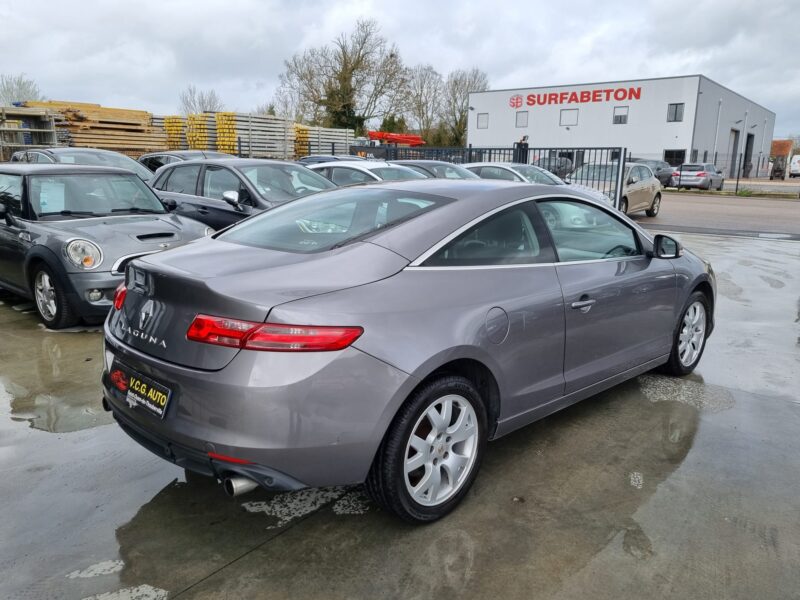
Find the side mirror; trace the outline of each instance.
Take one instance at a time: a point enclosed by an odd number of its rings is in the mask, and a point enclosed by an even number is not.
[[[225,201],[235,208],[240,208],[239,201],[239,193],[235,191],[225,191],[222,196],[224,201]]]
[[[629,177],[626,183],[626,185],[631,185],[636,183],[637,182],[634,177]]]
[[[654,248],[653,253],[654,257],[664,259],[673,259],[682,256],[683,252],[681,244],[675,239],[665,235],[657,234],[654,238]]]
[[[167,199],[161,199],[162,203],[166,209],[166,210],[170,212],[174,211],[177,207],[177,203],[175,199],[169,198]]]
[[[13,216],[9,213],[6,205],[0,200],[0,221],[5,221],[9,225],[13,225],[14,221]]]

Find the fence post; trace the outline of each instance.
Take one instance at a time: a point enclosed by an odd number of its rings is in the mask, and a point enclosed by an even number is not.
[[[743,166],[742,162],[743,160],[743,156],[740,152],[738,159],[738,163],[736,169],[736,177],[735,194],[738,195],[739,181],[741,171]]]
[[[626,148],[620,147],[618,149],[618,169],[615,198],[614,203],[615,208],[619,209],[623,192],[624,178],[624,174],[626,158],[625,154]]]

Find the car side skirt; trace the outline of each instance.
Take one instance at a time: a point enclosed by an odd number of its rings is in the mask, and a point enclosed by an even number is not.
[[[533,408],[517,415],[498,421],[496,429],[492,439],[496,439],[572,405],[591,396],[595,395],[629,379],[651,370],[667,362],[670,354],[666,354],[657,358],[592,385]]]

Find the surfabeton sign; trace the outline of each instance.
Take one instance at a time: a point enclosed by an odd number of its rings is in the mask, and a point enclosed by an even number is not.
[[[641,87],[620,87],[600,89],[584,90],[569,92],[530,93],[524,98],[519,94],[512,95],[509,101],[509,107],[516,109],[521,108],[523,103],[529,106],[555,104],[572,104],[596,102],[641,100]]]

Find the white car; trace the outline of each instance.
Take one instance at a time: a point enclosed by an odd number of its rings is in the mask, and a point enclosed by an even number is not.
[[[574,189],[578,189],[595,197],[606,204],[614,206],[608,195],[586,186],[572,183],[567,183],[549,171],[536,166],[518,163],[488,162],[476,162],[463,165],[467,169],[484,179],[501,179],[505,180],[548,185],[563,185]]]
[[[792,178],[796,177],[800,177],[800,154],[796,154],[791,157],[789,169],[789,177]]]
[[[381,161],[334,161],[307,165],[308,168],[324,176],[337,185],[344,186],[385,181],[394,181],[420,179],[427,179],[426,176],[410,168]]]

